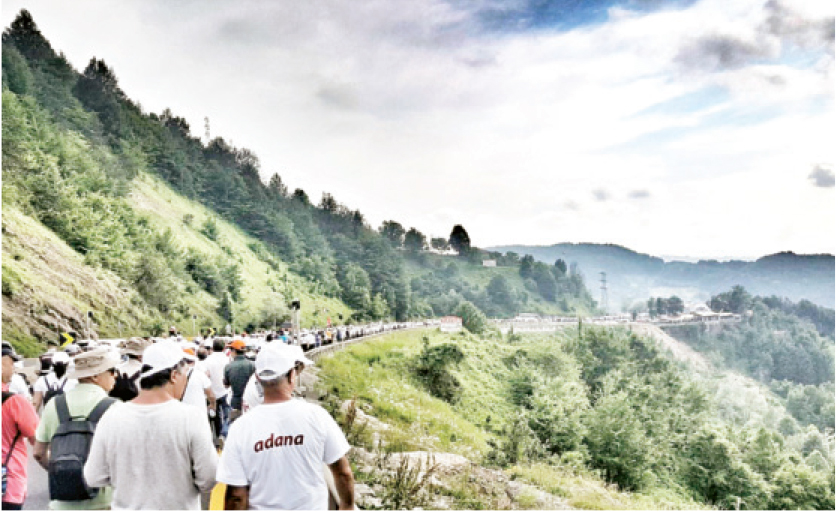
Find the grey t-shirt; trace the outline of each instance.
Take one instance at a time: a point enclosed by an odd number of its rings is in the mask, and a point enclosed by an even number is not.
[[[173,399],[162,404],[138,405],[130,402],[114,404],[98,424],[84,472],[88,484],[95,487],[109,485],[114,488],[112,509],[200,510],[200,492],[207,492],[213,489],[218,458],[203,411]]]

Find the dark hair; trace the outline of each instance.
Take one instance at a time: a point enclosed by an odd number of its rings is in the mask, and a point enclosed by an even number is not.
[[[213,342],[213,351],[216,352],[221,352],[223,351],[225,347],[225,343],[223,340],[219,339],[215,339]]]
[[[174,367],[159,371],[155,373],[145,377],[140,380],[140,388],[147,390],[165,386],[170,380],[174,371],[179,370],[184,365],[183,361]],[[141,371],[144,372],[152,368],[150,365],[144,364]]]
[[[53,370],[55,373],[56,377],[61,378],[65,375],[68,368],[68,363],[57,362],[53,364]]]

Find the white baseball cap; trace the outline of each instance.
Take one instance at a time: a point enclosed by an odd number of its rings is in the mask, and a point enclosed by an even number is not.
[[[141,373],[140,378],[144,378],[161,371],[172,368],[176,366],[187,357],[180,345],[173,341],[164,340],[153,344],[144,350],[143,355],[143,365],[149,365],[151,368]]]
[[[314,364],[303,355],[302,349],[282,344],[272,344],[266,346],[257,354],[255,364],[257,377],[264,380],[268,380],[276,378],[286,374],[299,362],[306,364]]]
[[[70,355],[65,352],[61,351],[53,353],[51,357],[53,364],[69,364],[71,360]]]

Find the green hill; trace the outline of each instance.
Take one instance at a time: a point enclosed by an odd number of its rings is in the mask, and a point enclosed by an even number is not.
[[[797,300],[806,299],[824,307],[835,308],[835,259],[833,255],[799,255],[791,253],[781,253],[763,257],[753,262],[704,260],[694,263],[679,261],[666,262],[660,258],[640,253],[615,245],[562,243],[549,246],[535,246],[513,245],[487,248],[492,251],[512,251],[522,255],[529,254],[539,261],[551,264],[558,259],[575,264],[590,285],[599,285],[600,273],[606,272],[611,308],[614,312],[650,297],[676,295],[690,301],[705,301],[715,294],[739,284],[754,293],[766,296],[774,295]]]
[[[511,480],[528,483],[557,497],[565,507],[587,509],[685,509],[713,507],[727,509],[834,509],[833,437],[788,416],[779,397],[756,383],[725,370],[698,374],[673,362],[652,341],[621,328],[571,327],[559,333],[505,337],[496,332],[479,336],[468,333],[447,334],[434,330],[393,334],[320,359],[320,385],[338,412],[338,404],[354,399],[364,414],[342,422],[354,444],[363,450],[354,453],[358,479],[374,487],[385,499],[384,508],[410,508],[422,503],[407,500],[405,489],[414,489],[410,478],[397,479],[368,462],[389,453],[432,452],[442,461],[452,452],[471,461],[468,480],[436,475],[431,494],[447,497],[446,508],[526,508],[536,505],[531,498],[507,503],[497,478],[484,478],[487,469],[501,470]]]
[[[80,74],[50,44],[25,9],[3,33],[2,59],[3,115],[3,335],[28,354],[35,353],[64,330],[86,334],[88,310],[93,313],[91,330],[103,337],[161,332],[173,324],[185,333],[228,324],[238,330],[272,326],[290,317],[287,305],[292,298],[302,299],[302,325],[416,318],[453,314],[463,302],[471,302],[489,316],[511,316],[522,310],[586,315],[594,306],[578,275],[563,276],[542,272],[540,279],[524,279],[509,268],[482,269],[480,251],[466,247],[460,256],[427,255],[425,236],[413,230],[394,239],[390,232],[368,226],[361,211],[348,208],[327,192],[316,205],[301,188],[290,192],[277,173],[264,183],[258,157],[248,149],[235,147],[220,137],[206,143],[191,135],[188,124],[168,109],[159,114],[146,112],[120,89],[115,71],[96,58]]]

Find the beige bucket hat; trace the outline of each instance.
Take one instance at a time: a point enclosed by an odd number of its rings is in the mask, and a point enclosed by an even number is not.
[[[115,350],[105,347],[98,347],[90,351],[81,353],[74,358],[74,366],[68,373],[68,378],[79,379],[94,376],[117,367],[121,361],[121,357]]]

